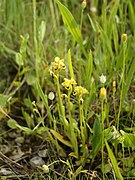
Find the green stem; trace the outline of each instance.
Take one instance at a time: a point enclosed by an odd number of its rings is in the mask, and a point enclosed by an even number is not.
[[[60,89],[59,79],[59,75],[57,75],[56,80],[57,88],[58,96],[58,100],[60,112],[60,115],[63,120],[64,126],[67,127],[68,125],[68,123],[65,116],[65,112],[64,107],[62,101]]]
[[[80,121],[80,127],[82,140],[82,144],[85,145],[86,133],[85,134],[86,130],[85,128],[86,128],[85,125],[84,119],[83,108],[83,102],[80,102],[84,99],[80,98],[79,99],[79,107]]]
[[[105,179],[104,176],[104,101],[103,99],[101,103],[102,117],[102,123],[101,121],[102,125],[102,148],[101,146],[102,150],[101,149],[102,152],[102,169],[103,175],[103,179]]]
[[[33,24],[34,38],[34,48],[36,56],[35,61],[35,67],[37,79],[39,77],[38,68],[38,54],[37,45],[38,47],[37,43],[37,39],[36,26],[36,0],[33,0]]]
[[[83,16],[84,9],[82,7],[81,13],[80,26],[80,30],[82,30],[82,26]]]
[[[68,90],[68,106],[69,120],[71,125],[73,128],[73,122],[71,112],[71,106],[70,97],[72,90]]]
[[[117,121],[117,131],[119,129],[119,125],[120,115],[122,107],[123,101],[123,92],[124,86],[125,80],[124,82],[125,70],[125,59],[126,61],[125,54],[126,46],[126,42],[123,42],[123,64],[121,78],[122,76],[122,85],[120,95],[120,102],[118,114]]]
[[[69,138],[74,148],[74,150],[77,158],[78,156],[78,148],[77,135],[74,130],[74,126],[71,112],[71,104],[70,97],[72,90],[71,88],[69,91],[68,89],[68,106],[69,120],[69,124],[70,122],[68,133],[69,131]]]

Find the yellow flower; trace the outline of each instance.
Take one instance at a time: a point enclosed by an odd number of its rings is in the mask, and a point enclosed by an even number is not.
[[[70,79],[64,78],[64,82],[62,84],[63,87],[64,85],[65,89],[69,90],[73,87],[71,86],[77,83],[76,82],[73,78]]]
[[[100,90],[100,97],[104,99],[106,99],[106,96],[107,92],[105,87],[102,87]]]
[[[66,65],[64,63],[64,59],[60,59],[59,57],[55,57],[54,62],[51,63],[51,70],[55,73],[56,73],[66,68]]]
[[[83,94],[88,94],[88,92],[84,87],[80,86],[76,86],[73,94],[75,95],[79,95],[81,98]]]

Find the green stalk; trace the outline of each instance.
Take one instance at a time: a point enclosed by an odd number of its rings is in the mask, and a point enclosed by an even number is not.
[[[84,9],[82,7],[81,13],[80,26],[80,30],[82,30],[82,26],[83,16]]]
[[[68,66],[71,78],[75,79],[75,77],[72,64],[71,55],[71,50],[69,48],[68,53]]]
[[[62,101],[60,89],[59,79],[59,75],[57,73],[56,80],[57,88],[58,96],[58,100],[60,111],[60,116],[62,117],[65,128],[69,127],[68,126],[68,121],[66,120],[64,107]]]
[[[86,128],[84,120],[83,107],[83,99],[81,98],[79,98],[79,107],[80,121],[80,127],[82,140],[82,144],[85,145],[86,135]]]
[[[75,136],[77,136],[74,130],[74,126],[71,112],[71,105],[70,96],[72,91],[72,87],[69,91],[68,89],[68,107],[69,119],[70,123],[68,131],[69,138],[74,148],[75,154],[77,158],[78,156],[78,146],[77,137]]]
[[[125,40],[123,43],[123,64],[121,76],[122,78],[122,83],[120,95],[120,102],[118,114],[117,121],[117,131],[119,129],[119,125],[120,115],[122,109],[123,99],[123,92],[125,80],[124,81],[125,75],[125,60],[126,62],[125,53],[127,44]]]
[[[69,119],[71,127],[73,127],[73,122],[71,112],[71,106],[70,97],[72,90],[73,89],[69,90],[68,91],[68,107]]]
[[[33,24],[34,38],[34,47],[36,55],[35,62],[35,67],[37,78],[39,77],[38,68],[38,46],[37,39],[36,26],[36,0],[33,0]]]
[[[104,174],[104,99],[102,99],[101,103],[101,107],[102,113],[101,111],[102,115],[101,123],[102,127],[102,144],[101,148],[102,156],[102,168],[103,176],[103,180],[105,179]]]

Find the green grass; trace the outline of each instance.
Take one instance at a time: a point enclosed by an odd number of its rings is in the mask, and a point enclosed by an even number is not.
[[[135,85],[135,61],[134,54],[135,32],[134,20],[135,14],[135,3],[129,0],[103,1],[99,0],[88,2],[86,8],[82,9],[82,4],[74,0],[70,3],[66,0],[35,1],[5,0],[0,3],[0,76],[0,127],[2,130],[3,124],[9,130],[17,132],[19,129],[23,134],[23,136],[34,137],[47,144],[49,148],[49,171],[47,174],[42,167],[38,167],[33,174],[28,173],[29,178],[33,178],[48,179],[54,177],[54,179],[85,179],[89,178],[106,179],[114,179],[135,178],[135,164],[134,160],[135,142]],[[106,81],[101,83],[100,79],[101,75],[106,76]],[[48,94],[54,92],[54,99],[49,99]],[[3,140],[3,133],[7,133],[2,131],[1,136]]]

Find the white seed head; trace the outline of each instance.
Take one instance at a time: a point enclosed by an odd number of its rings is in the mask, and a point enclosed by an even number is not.
[[[96,6],[95,8],[94,6],[90,8],[90,11],[94,13],[97,11]]]
[[[106,81],[106,76],[105,76],[102,74],[99,78],[101,83],[103,83],[103,85]]]

